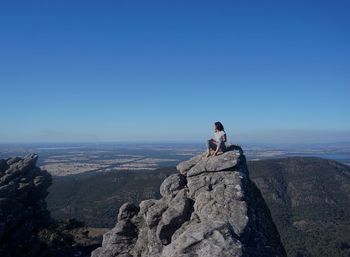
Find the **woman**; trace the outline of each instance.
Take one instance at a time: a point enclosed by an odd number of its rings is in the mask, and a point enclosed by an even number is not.
[[[213,155],[216,156],[220,150],[223,152],[225,152],[226,148],[225,142],[227,142],[227,136],[224,130],[224,128],[221,122],[215,122],[214,125],[214,131],[215,129],[214,135],[214,139],[211,139],[206,141],[207,151],[206,157],[209,157],[211,154],[211,150],[215,150],[214,151]]]

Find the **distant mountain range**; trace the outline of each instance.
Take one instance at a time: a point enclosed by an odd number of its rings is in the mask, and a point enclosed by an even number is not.
[[[248,163],[251,179],[256,183],[269,207],[274,221],[280,233],[282,241],[289,256],[301,257],[318,256],[329,256],[346,257],[350,256],[350,167],[331,160],[312,157],[293,157],[289,158],[256,161]]]
[[[270,210],[274,221],[279,231],[288,256],[293,257],[321,257],[330,256],[349,257],[350,250],[350,167],[331,160],[312,157],[290,157],[286,158],[254,161],[247,162],[251,178],[259,188]],[[74,218],[86,222],[89,226],[100,227],[114,227],[117,210],[126,200],[138,203],[144,199],[159,198],[159,187],[164,178],[176,172],[175,168],[164,168],[154,171],[139,171],[135,172],[125,171],[110,172],[95,174],[82,174],[66,177],[54,178],[53,184],[49,189],[50,194],[47,198],[48,206],[52,216],[59,219]]]

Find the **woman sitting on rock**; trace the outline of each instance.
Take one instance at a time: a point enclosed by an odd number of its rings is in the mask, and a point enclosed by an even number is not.
[[[215,129],[214,135],[214,139],[210,139],[206,141],[207,152],[206,157],[208,157],[212,154],[212,150],[214,150],[213,156],[216,156],[221,149],[222,153],[226,151],[226,147],[225,142],[227,142],[227,136],[224,130],[224,128],[221,122],[215,122],[214,125],[214,131]]]

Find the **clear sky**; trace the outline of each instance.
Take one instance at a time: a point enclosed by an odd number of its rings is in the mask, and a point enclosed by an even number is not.
[[[312,1],[203,1],[179,0],[71,1],[0,1],[0,142],[147,140],[203,140],[212,136],[214,121],[222,121],[231,142],[321,142],[350,140],[350,2],[346,0]]]

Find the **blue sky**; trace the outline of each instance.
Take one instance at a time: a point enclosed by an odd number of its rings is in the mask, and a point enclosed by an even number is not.
[[[212,136],[212,124],[216,121],[222,121],[232,142],[325,142],[350,140],[350,26],[350,1],[166,1],[130,1],[2,1],[0,5],[0,27],[1,31],[0,50],[0,142],[90,141],[159,140],[200,141]]]

